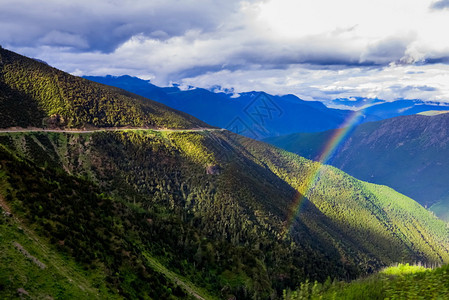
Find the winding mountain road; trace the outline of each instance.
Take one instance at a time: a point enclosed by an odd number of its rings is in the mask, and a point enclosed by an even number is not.
[[[224,131],[227,129],[217,128],[202,128],[180,129],[158,128],[128,128],[122,127],[90,129],[56,129],[34,128],[18,128],[12,127],[14,128],[0,128],[0,133],[16,133],[39,132],[66,133],[93,133],[97,132],[118,131],[139,131],[144,130],[160,132],[196,132],[219,131]]]

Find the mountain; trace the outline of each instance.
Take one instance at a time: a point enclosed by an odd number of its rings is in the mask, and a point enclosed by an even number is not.
[[[316,132],[340,127],[352,111],[327,108],[323,103],[316,101],[304,101],[293,95],[274,96],[263,92],[249,92],[236,95],[220,92],[216,93],[205,89],[197,88],[182,90],[178,87],[159,88],[148,81],[134,77],[126,76],[115,77],[111,76],[100,77],[86,76],[87,79],[121,88],[165,104],[176,109],[186,112],[212,125],[223,128],[252,138],[261,139],[265,137],[274,136],[296,132]],[[361,118],[361,122],[372,120],[380,119],[367,115]]]
[[[260,139],[300,132],[318,132],[341,127],[354,110],[360,111],[362,115],[358,123],[377,121],[399,116],[416,114],[432,110],[449,110],[449,106],[445,103],[417,100],[397,100],[390,102],[381,99],[360,97],[344,98],[339,98],[324,102],[316,101],[304,101],[293,95],[274,96],[263,92],[251,92],[235,95],[231,93],[215,92],[199,88],[194,88],[183,90],[176,86],[172,87],[159,87],[152,84],[148,81],[126,75],[117,77],[108,75],[109,76],[85,76],[84,78],[97,82],[121,88],[164,104],[192,115],[210,124],[253,138]]]
[[[404,116],[360,125],[355,128],[341,145],[329,163],[360,179],[375,183],[387,185],[428,207],[432,205],[435,212],[441,217],[448,220],[447,210],[449,199],[449,188],[446,183],[449,178],[449,169],[447,163],[447,158],[449,154],[449,114],[442,114],[418,115]],[[266,141],[285,149],[311,159],[317,159],[326,143],[337,133],[333,130],[319,133],[305,133],[273,138]]]
[[[0,131],[0,257],[5,263],[0,264],[0,297],[75,298],[233,299],[281,299],[284,289],[293,289],[308,279],[324,282],[328,277],[347,280],[371,273],[395,262],[447,263],[449,259],[449,230],[444,223],[411,199],[387,187],[360,181],[331,166],[325,166],[263,143],[224,130],[208,127],[194,118],[159,105],[152,113],[144,110],[154,102],[131,95],[121,98],[123,91],[74,78],[61,72],[65,85],[59,92],[69,95],[51,106],[69,123],[39,129],[19,128]],[[3,127],[40,125],[50,113],[46,109],[44,95],[51,95],[55,71],[45,64],[33,65],[24,57],[1,50],[0,82],[4,88],[0,102],[7,109],[13,103],[18,111],[11,115]],[[88,99],[94,108],[104,106],[103,91],[116,91],[124,109],[120,111],[122,126],[139,125],[125,122],[142,111],[142,128],[112,128],[110,115],[119,114],[112,108],[92,109],[106,113],[97,129],[83,110],[67,111],[66,107],[78,107],[80,92],[69,93],[64,90],[85,91],[82,99]],[[15,69],[28,71],[14,73],[4,65],[4,54]],[[28,105],[21,105],[16,95],[23,95]],[[33,82],[50,82],[36,90]],[[34,115],[30,107],[38,107],[40,114]],[[20,74],[19,78],[4,79],[12,74]],[[38,74],[32,81],[28,74]],[[14,82],[27,82],[22,87]]]
[[[67,74],[38,61],[21,56],[5,49],[0,49],[0,128],[11,127],[43,127],[104,127],[119,126],[142,127],[163,127],[178,128],[209,127],[204,123],[189,115],[172,109],[154,101],[149,100],[120,89],[106,86]]]
[[[13,213],[21,221],[17,226],[28,228],[58,251],[76,261],[80,268],[89,264],[94,274],[104,274],[108,294],[118,288],[120,296],[131,297],[147,294],[151,286],[156,294],[178,290],[178,295],[187,294],[180,282],[219,297],[222,290],[241,299],[251,296],[262,298],[280,293],[284,287],[292,287],[308,278],[322,282],[329,276],[339,278],[354,278],[398,261],[437,263],[449,261],[447,227],[414,201],[388,188],[361,182],[332,167],[322,167],[319,180],[309,189],[305,190],[310,174],[317,172],[320,165],[266,145],[223,132],[175,132],[127,131],[123,132],[74,133],[2,133],[1,142],[6,148],[1,156],[2,166],[1,193]],[[290,225],[289,221],[296,208],[295,199],[300,199],[305,196],[299,214]],[[214,165],[217,172],[206,172]],[[32,289],[24,283],[27,291]]]
[[[399,116],[412,115],[427,111],[440,110],[449,110],[449,107],[447,103],[431,102],[427,102],[420,100],[398,100],[391,102],[386,102],[369,106],[362,110],[364,114],[374,115],[382,119],[392,118]]]
[[[418,114],[419,113],[429,111],[440,111],[449,110],[449,104],[442,102],[427,101],[419,100],[406,100],[402,99],[388,102],[384,100],[375,98],[353,97],[349,98],[339,98],[323,102],[330,107],[342,109],[358,110],[362,112],[366,115],[372,116],[371,121],[375,121],[373,117],[377,117],[378,120],[396,117],[398,116]]]

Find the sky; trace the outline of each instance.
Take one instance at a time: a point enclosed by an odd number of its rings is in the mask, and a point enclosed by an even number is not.
[[[391,100],[405,98],[449,102],[449,39],[446,34],[449,27],[449,0],[256,0],[250,1],[228,0],[224,1],[200,0],[82,0],[0,0],[0,45],[21,54],[43,60],[53,66],[75,75],[129,75],[147,79],[158,86],[167,86],[175,83],[185,87],[191,86],[238,92],[261,90],[274,94],[294,94],[306,100],[327,100],[336,98],[363,97]]]

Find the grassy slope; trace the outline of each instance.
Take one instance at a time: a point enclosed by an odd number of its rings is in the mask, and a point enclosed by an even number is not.
[[[58,251],[43,238],[36,235],[17,219],[4,214],[4,210],[0,206],[0,261],[0,298],[5,299],[11,299],[19,296],[18,290],[23,289],[33,297],[42,299],[47,297],[60,298],[87,298],[91,299],[106,298],[113,299],[119,297],[104,285],[104,274],[97,272],[88,272],[75,262]],[[26,251],[43,263],[47,266],[43,270],[18,250],[16,243],[20,244]]]
[[[14,264],[2,264],[0,271],[1,284],[0,295],[6,298],[17,296],[17,288],[24,288],[32,298],[43,298],[47,296],[59,299],[76,298],[136,298],[155,299],[161,297],[165,299],[206,297],[212,299],[207,292],[197,288],[187,280],[174,274],[162,266],[140,239],[135,237],[135,227],[151,215],[129,205],[114,201],[100,193],[97,187],[86,181],[49,169],[43,170],[14,156],[2,147],[0,151],[0,182],[2,198],[2,210],[12,211],[13,217],[2,214],[1,224],[2,252],[2,262],[14,261]],[[18,251],[17,242],[30,254],[39,261],[35,263]],[[45,265],[43,269],[38,268],[41,262]],[[136,224],[131,226],[133,220]]]
[[[275,148],[266,147],[261,155],[264,159],[264,163],[271,167],[278,175],[302,193],[325,215],[338,224],[346,236],[350,236],[367,252],[375,256],[383,257],[384,261],[388,261],[393,256],[402,257],[406,260],[408,249],[415,248],[418,252],[427,253],[434,252],[434,259],[438,259],[440,251],[445,252],[446,244],[448,240],[448,230],[443,222],[439,220],[413,200],[387,187],[372,184],[358,180],[333,167],[327,166],[321,168],[318,182],[306,190],[304,183],[311,172],[315,173],[320,167],[320,164],[309,161],[287,152],[282,151]],[[432,250],[435,240],[441,249],[435,252]],[[372,249],[373,245],[384,244],[382,249]],[[390,241],[391,245],[386,245],[384,241]],[[415,223],[419,218],[421,225]],[[279,160],[280,156],[284,160]]]
[[[426,116],[416,115],[396,118],[364,124],[356,127],[347,140],[340,146],[339,150],[329,163],[360,179],[375,183],[387,185],[429,207],[434,204],[441,202],[433,207],[435,212],[441,217],[445,216],[449,203],[447,181],[449,177],[449,169],[447,163],[449,136],[447,129],[449,125],[449,115],[444,114],[433,116]],[[277,146],[311,159],[316,159],[329,139],[333,136],[333,131],[318,133],[303,133],[269,139],[267,141]]]
[[[117,88],[106,86],[73,76],[32,59],[27,58],[10,51],[0,48],[0,128],[16,126],[23,127],[34,126],[38,127],[47,126],[79,127],[88,126],[104,127],[119,126],[144,127],[189,128],[196,127],[209,127],[207,124],[187,114],[177,111],[157,102],[136,95]]]
[[[305,299],[346,299],[348,300],[357,299],[446,299],[449,295],[449,265],[434,269],[427,268],[420,266],[413,266],[401,264],[395,267],[389,267],[374,275],[348,283],[345,282],[329,281],[324,284],[320,284],[307,282],[303,283],[297,291],[284,293],[284,299],[288,300]]]
[[[332,167],[324,167],[315,188],[306,192],[304,182],[310,172],[315,172],[319,165],[282,150],[228,133],[214,132],[175,132],[129,131],[88,134],[46,134],[38,133],[1,135],[0,142],[19,154],[42,166],[60,169],[89,179],[100,185],[102,190],[151,214],[154,247],[137,249],[154,257],[171,272],[166,274],[176,274],[213,293],[225,289],[229,295],[265,297],[275,290],[280,291],[308,278],[324,281],[326,277],[350,278],[373,271],[391,263],[420,261],[431,262],[448,261],[446,226],[412,200],[389,189],[361,182]],[[308,197],[290,235],[285,235],[285,224],[293,199],[303,192]],[[126,217],[133,226],[133,235],[142,246],[147,238],[132,217]],[[206,166],[220,166],[221,175],[206,175]],[[220,257],[233,258],[225,262]]]

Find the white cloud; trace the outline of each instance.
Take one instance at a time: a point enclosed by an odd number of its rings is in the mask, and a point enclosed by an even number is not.
[[[0,38],[4,46],[33,57],[40,58],[54,66],[78,75],[117,75],[128,74],[152,80],[155,84],[166,85],[173,81],[189,86],[212,87],[219,85],[226,89],[234,88],[236,92],[258,90],[281,94],[294,93],[306,99],[322,99],[358,96],[392,99],[401,97],[440,100],[449,100],[449,92],[446,87],[449,58],[449,42],[443,31],[449,26],[448,10],[436,9],[431,0],[360,1],[352,0],[331,1],[327,0],[289,0],[231,1],[221,2],[209,0],[165,1],[76,1],[59,1],[3,0],[0,15]]]
[[[186,85],[198,85],[208,88],[216,84],[223,86],[233,86],[236,93],[251,90],[262,90],[275,94],[284,94],[293,93],[306,100],[328,100],[343,97],[363,96],[369,98],[378,98],[392,101],[399,98],[414,99],[422,99],[449,102],[449,65],[436,65],[415,66],[411,65],[401,66],[391,66],[384,68],[353,68],[341,70],[311,70],[298,65],[286,70],[281,70],[225,71],[205,74],[194,78],[183,79]],[[251,78],[250,82],[245,78]]]

